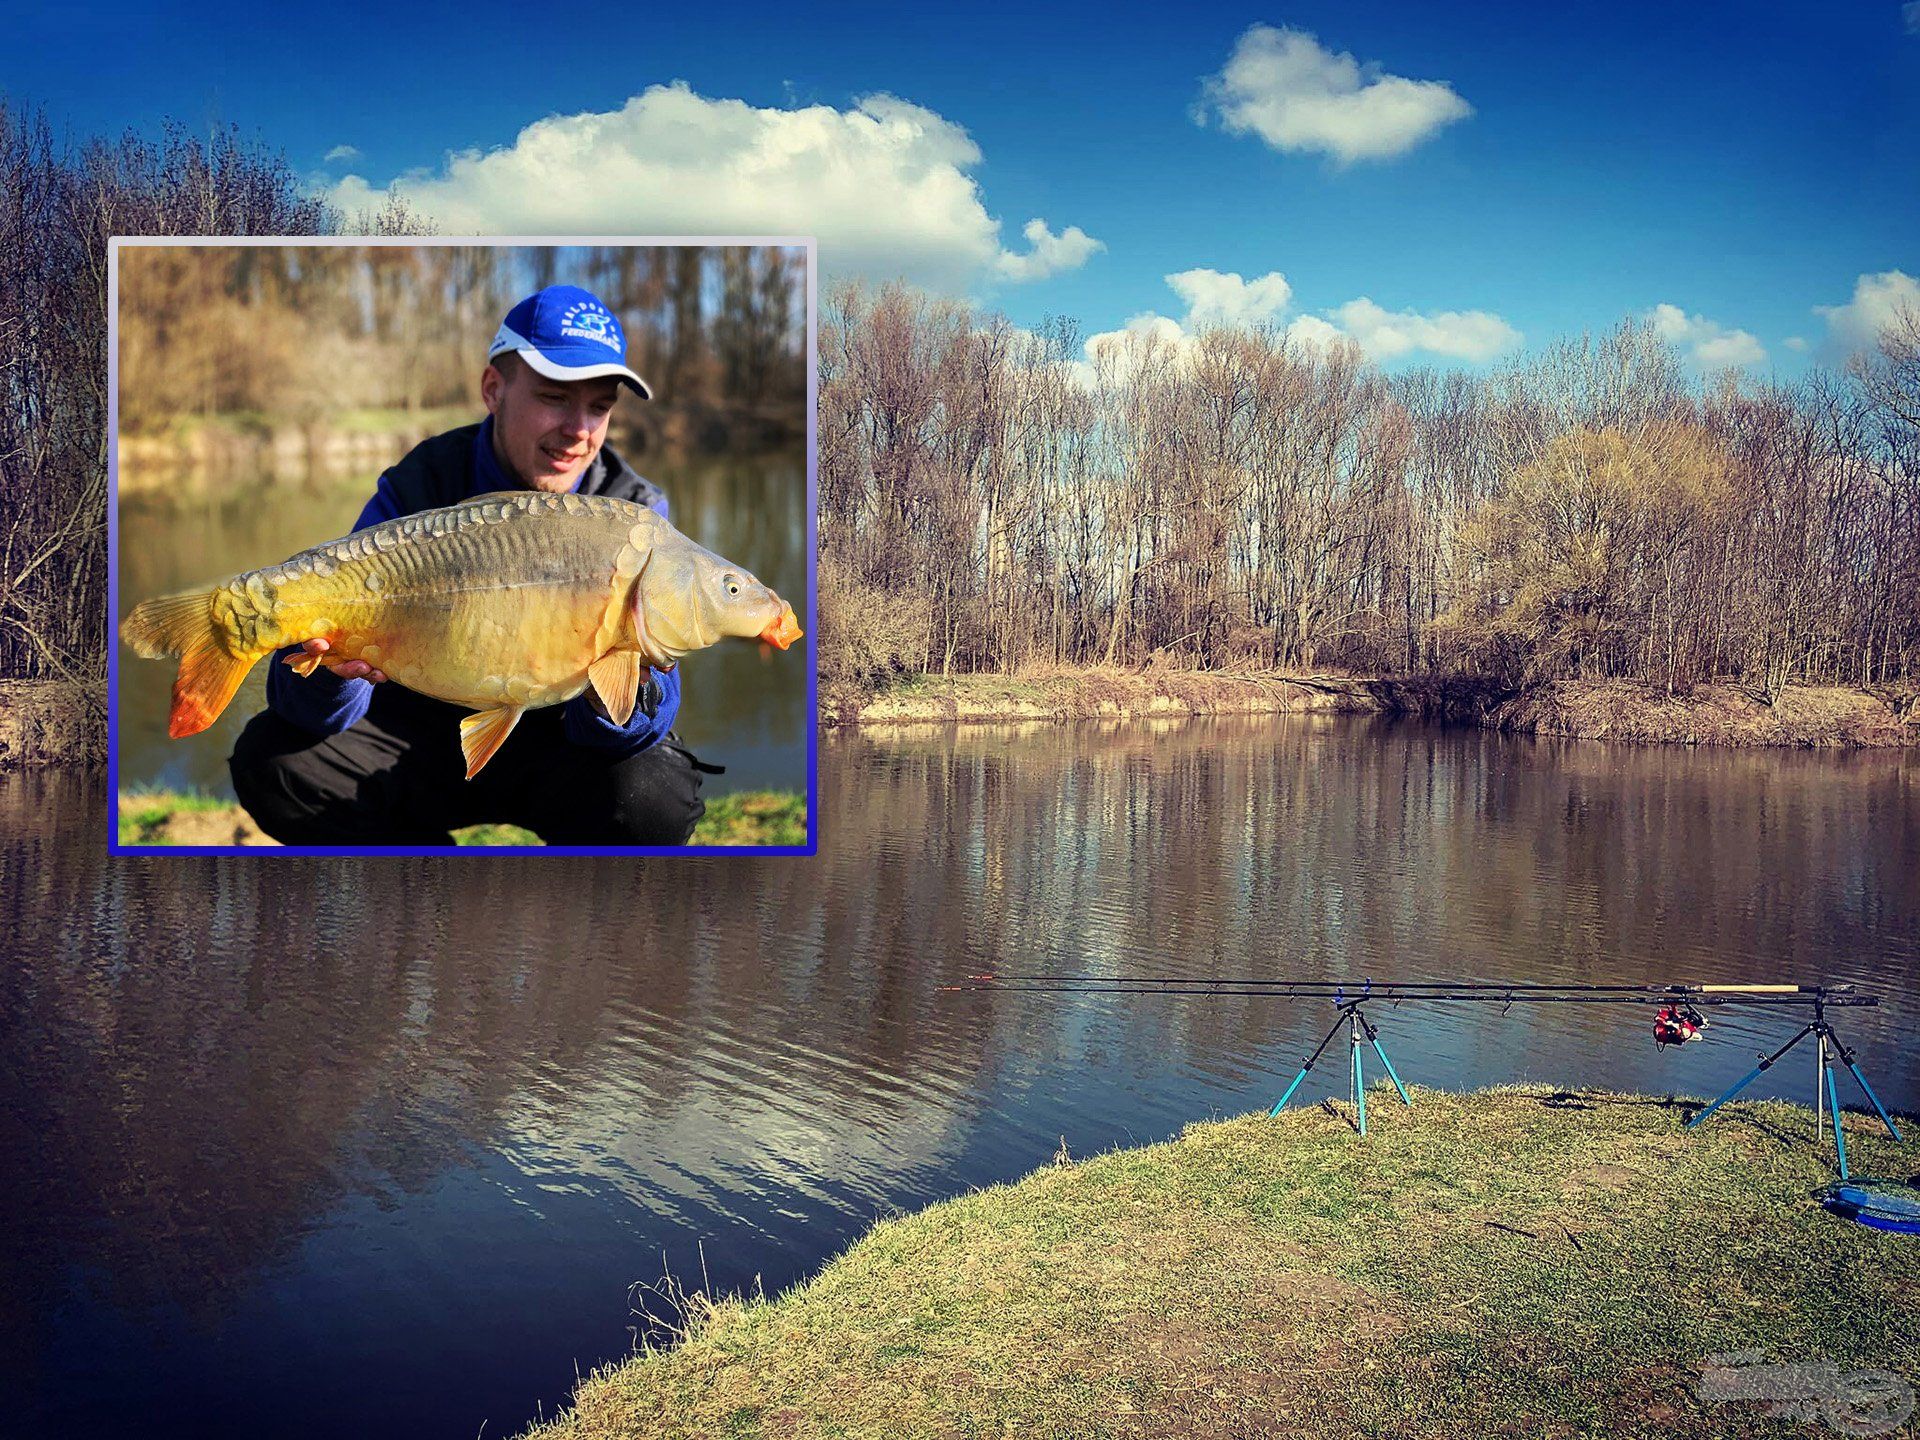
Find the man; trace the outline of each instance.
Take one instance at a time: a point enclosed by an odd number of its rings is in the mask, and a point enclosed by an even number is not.
[[[277,653],[268,678],[268,708],[248,722],[229,761],[237,796],[264,831],[287,844],[447,845],[455,828],[486,822],[521,824],[550,844],[684,844],[705,809],[699,795],[702,766],[670,733],[681,700],[678,671],[651,671],[627,725],[614,723],[591,689],[563,705],[530,711],[481,774],[467,782],[457,732],[462,709],[393,685],[364,661],[327,662],[327,641],[316,639]],[[354,530],[491,492],[521,488],[629,498],[667,516],[666,496],[605,445],[610,417],[622,385],[650,400],[651,390],[625,363],[625,340],[617,318],[587,290],[552,285],[512,307],[494,340],[480,381],[488,419],[424,441],[381,477]],[[304,651],[323,660],[306,679],[288,667]]]

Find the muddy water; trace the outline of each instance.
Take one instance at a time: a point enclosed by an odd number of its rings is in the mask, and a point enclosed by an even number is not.
[[[1837,1017],[1888,1104],[1919,1109],[1920,758],[1618,749],[1308,716],[1267,721],[926,732],[831,740],[822,751],[822,854],[813,860],[655,861],[104,858],[104,795],[67,781],[0,781],[0,916],[15,956],[0,976],[0,1162],[11,1204],[0,1238],[0,1372],[11,1424],[53,1435],[503,1436],[564,1400],[574,1373],[625,1352],[662,1270],[724,1288],[782,1286],[811,1272],[879,1215],[1027,1172],[1065,1141],[1074,1153],[1168,1136],[1190,1119],[1269,1105],[1329,1019],[1310,1005],[953,995],[939,988],[981,968],[1398,978],[1851,980],[1886,992],[1890,1004]],[[1656,1052],[1641,1010],[1565,1006],[1375,1017],[1403,1076],[1447,1087],[1517,1079],[1708,1094],[1793,1028],[1781,1016],[1718,1011],[1706,1044]],[[1810,1093],[1812,1060],[1779,1068],[1756,1093]]]

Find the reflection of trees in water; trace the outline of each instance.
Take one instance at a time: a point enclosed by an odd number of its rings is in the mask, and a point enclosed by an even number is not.
[[[1821,977],[1899,987],[1911,970],[1920,906],[1909,880],[1920,868],[1920,766],[1907,756],[1816,757],[1547,744],[1471,730],[1293,717],[1167,725],[925,729],[834,739],[822,765],[858,777],[827,795],[823,835],[888,833],[880,858],[913,844],[922,871],[968,877],[944,898],[961,911],[968,952],[1008,969],[1277,974],[1316,979],[1375,976],[1644,981]],[[1110,1025],[1130,1040],[1145,1026],[1184,1058],[1247,1053],[1272,1040],[1276,1023],[1309,1030],[1313,1021],[1258,1001],[1114,1011]],[[1448,1012],[1447,1025],[1489,1055],[1543,1047],[1596,1021],[1546,1006],[1521,1030],[1490,1010]],[[1860,1016],[1853,1033],[1892,1038],[1892,1016]],[[1907,954],[1860,954],[1862,941],[1908,948]]]
[[[983,1135],[989,1148],[1053,1112],[1027,1097],[1192,1074],[1238,1095],[1254,1069],[1292,1063],[1327,1021],[1317,1009],[1238,998],[1189,1005],[940,991],[985,968],[1488,979],[1855,978],[1895,989],[1912,972],[1920,821],[1911,759],[1722,756],[1548,745],[1485,734],[1301,717],[1275,721],[977,730],[834,739],[823,748],[822,856],[708,861],[462,858],[310,861],[104,857],[104,795],[70,782],[11,780],[0,793],[0,920],[18,940],[0,984],[0,1162],[17,1181],[9,1242],[0,1255],[0,1324],[27,1333],[80,1264],[117,1305],[177,1304],[208,1317],[349,1197],[402,1198],[491,1153],[597,1184],[700,1231],[750,1211],[774,1228],[798,1194],[846,1215],[906,1174],[934,1193],[980,1178],[953,1170]],[[1488,1009],[1392,1023],[1441,1027],[1482,1079],[1512,1075],[1517,1055],[1577,1055],[1599,1019],[1568,1005],[1509,1020]],[[1894,1103],[1920,1089],[1891,1012],[1846,1024]]]
[[[937,975],[891,975],[891,958],[834,960],[816,866],[803,862],[692,863],[464,858],[285,862],[198,857],[106,860],[99,792],[53,782],[14,782],[5,798],[0,924],[35,938],[0,981],[0,1042],[20,1066],[0,1093],[0,1149],[23,1191],[0,1267],[0,1291],[27,1301],[56,1293],[62,1268],[84,1260],[119,1305],[178,1303],[214,1314],[260,1265],[282,1254],[342,1197],[416,1191],[533,1120],[565,1153],[567,1127],[618,1132],[638,1161],[681,1112],[722,1092],[748,1110],[781,1083],[751,1051],[756,1035],[783,1041],[813,1033],[834,1060],[809,1072],[827,1129],[858,1116],[877,1136],[905,1118],[916,1102],[896,1077],[910,1072]]]

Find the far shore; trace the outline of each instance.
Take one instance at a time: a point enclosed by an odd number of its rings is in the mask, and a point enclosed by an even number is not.
[[[858,727],[872,731],[915,725],[1041,723],[1095,720],[1125,722],[1210,716],[1350,713],[1405,717],[1438,724],[1475,726],[1513,734],[1650,744],[1850,750],[1920,748],[1920,694],[1833,687],[1788,687],[1771,707],[1733,684],[1702,686],[1683,696],[1631,681],[1557,682],[1511,693],[1465,677],[1375,677],[1323,674],[1065,668],[1014,676],[988,674],[907,676],[879,690],[826,681],[820,689],[821,727]],[[105,757],[106,711],[100,689],[77,684],[0,680],[0,771],[24,767],[98,765]]]
[[[1470,677],[1394,677],[1093,667],[1022,674],[914,675],[874,692],[846,685],[822,687],[821,724],[875,728],[932,723],[990,723],[1310,713],[1357,713],[1406,716],[1436,723],[1473,725],[1508,733],[1653,744],[1854,749],[1920,747],[1920,695],[1839,687],[1788,686],[1772,705],[1735,684],[1706,685],[1671,697],[1661,688],[1630,681],[1557,681],[1513,692]]]
[[[332,477],[364,483],[428,437],[483,419],[482,407],[474,406],[348,410],[313,419],[245,413],[184,417],[162,431],[122,433],[118,438],[117,489],[122,498],[199,493],[226,484],[236,473],[299,478]],[[801,443],[791,415],[778,407],[680,405],[649,413],[635,412],[617,419],[611,441],[625,455],[684,457],[777,449]]]

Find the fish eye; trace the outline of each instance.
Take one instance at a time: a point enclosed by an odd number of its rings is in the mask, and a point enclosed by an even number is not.
[[[740,588],[738,577],[730,574],[723,577],[723,581],[729,595],[738,595]]]

